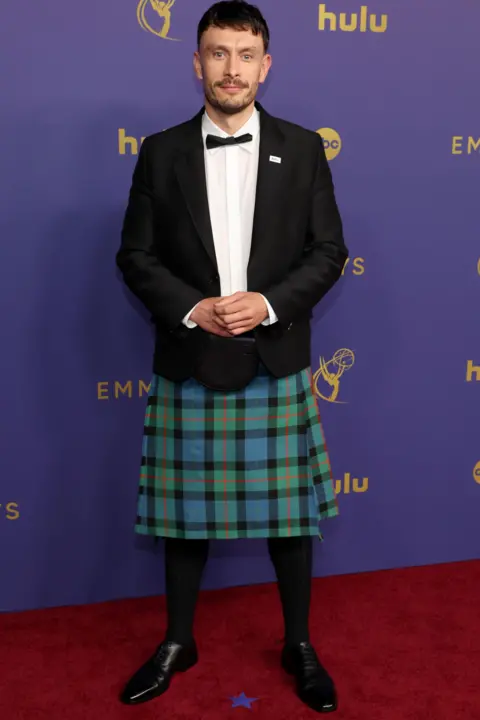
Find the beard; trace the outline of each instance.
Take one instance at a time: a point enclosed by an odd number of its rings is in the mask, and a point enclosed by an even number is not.
[[[236,114],[242,111],[252,103],[256,96],[258,88],[258,83],[246,87],[247,91],[238,96],[234,95],[230,97],[229,96],[221,97],[217,94],[216,89],[222,83],[216,83],[209,86],[205,85],[204,90],[206,98],[211,106],[219,110],[225,114],[232,115]],[[243,88],[245,86],[239,85]]]

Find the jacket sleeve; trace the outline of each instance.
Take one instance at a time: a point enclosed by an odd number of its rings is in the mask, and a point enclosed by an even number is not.
[[[182,326],[182,318],[204,297],[201,292],[187,284],[162,264],[155,249],[155,245],[162,242],[162,237],[154,237],[154,214],[153,210],[154,196],[152,190],[149,157],[150,140],[148,136],[142,143],[133,176],[121,234],[121,244],[116,256],[116,263],[122,273],[124,282],[136,297],[140,300],[156,321],[172,332]]]
[[[348,251],[344,241],[342,223],[335,197],[331,170],[326,157],[322,139],[318,134],[318,143],[316,169],[311,195],[309,219],[302,260],[288,274],[281,282],[263,292],[283,325],[287,325],[295,319],[309,313],[339,279],[348,255]]]

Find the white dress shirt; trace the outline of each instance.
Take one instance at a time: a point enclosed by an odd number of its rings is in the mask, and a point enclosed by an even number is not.
[[[260,141],[260,130],[259,111],[254,108],[251,118],[234,134],[234,138],[249,132],[252,136],[252,141],[236,145],[207,149],[205,143],[206,136],[210,134],[222,137],[231,137],[211,120],[206,111],[202,118],[202,134],[203,138],[208,201],[220,284],[220,292],[222,297],[231,295],[239,291],[247,291],[247,267],[250,253],[254,213]],[[262,324],[267,325],[274,323],[278,319],[269,302],[264,298],[269,314]],[[187,327],[192,328],[197,326],[189,318],[194,308],[182,320]]]

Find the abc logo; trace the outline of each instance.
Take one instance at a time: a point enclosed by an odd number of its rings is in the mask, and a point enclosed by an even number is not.
[[[340,153],[342,145],[341,139],[338,133],[334,130],[330,128],[322,128],[315,131],[322,137],[326,154],[327,160],[330,161],[334,159]]]
[[[473,473],[474,480],[479,484],[480,484],[480,461],[479,461],[474,468]]]

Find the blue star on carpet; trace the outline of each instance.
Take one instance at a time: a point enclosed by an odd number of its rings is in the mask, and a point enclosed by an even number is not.
[[[245,707],[251,710],[251,703],[257,701],[259,698],[248,698],[243,691],[240,696],[231,697],[229,698],[233,701],[232,708],[241,707]]]

